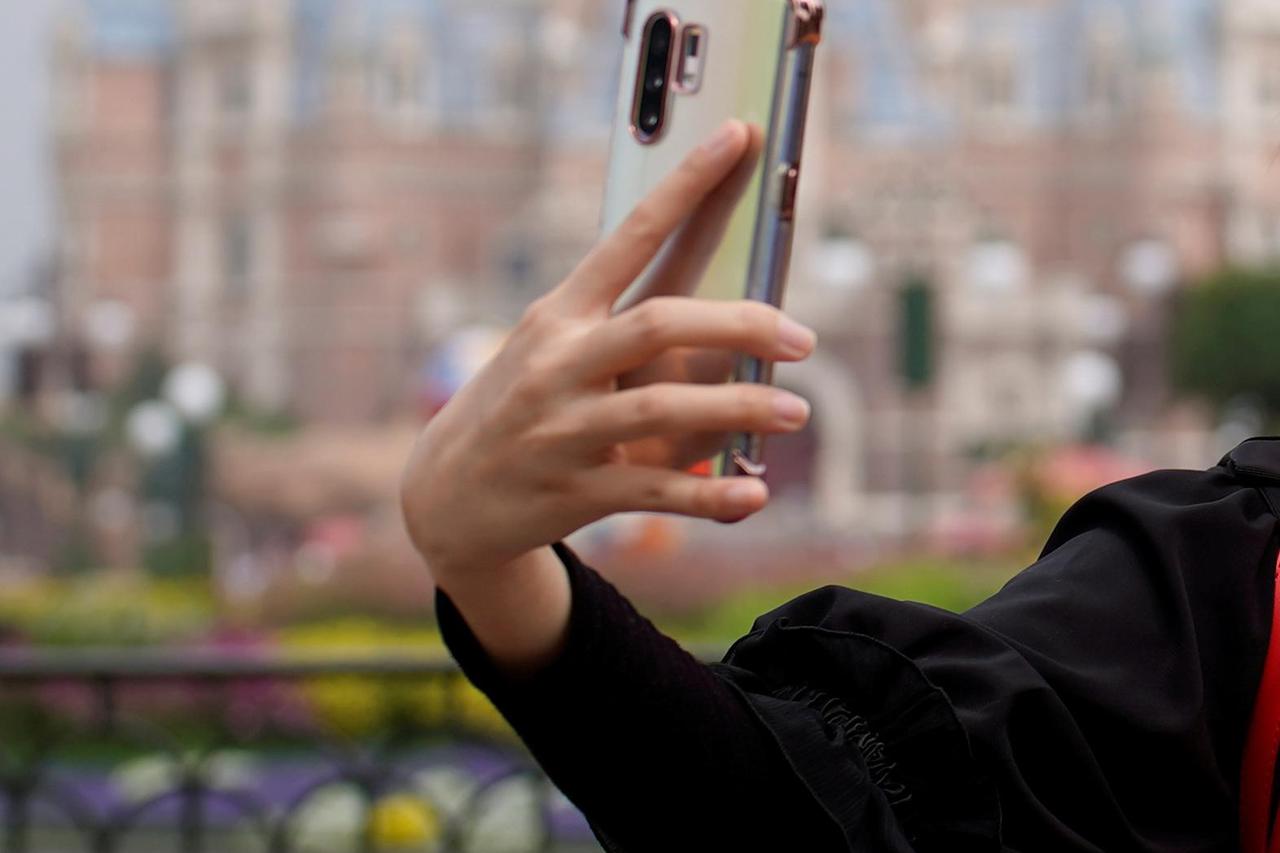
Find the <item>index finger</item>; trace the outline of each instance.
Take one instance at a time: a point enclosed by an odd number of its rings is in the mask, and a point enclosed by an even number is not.
[[[747,126],[741,121],[730,119],[706,141],[695,149],[640,202],[614,233],[597,245],[578,266],[564,286],[570,300],[585,308],[608,310],[622,293],[646,268],[675,229],[690,216],[716,187],[732,173],[748,147],[750,137]]]

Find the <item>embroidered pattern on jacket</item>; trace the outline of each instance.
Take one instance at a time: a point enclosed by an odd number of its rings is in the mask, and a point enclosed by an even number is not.
[[[906,786],[893,777],[893,772],[898,765],[886,755],[886,744],[871,728],[868,720],[861,715],[852,713],[843,701],[829,693],[808,685],[787,686],[775,689],[771,694],[776,698],[789,701],[798,701],[819,711],[829,735],[832,728],[838,728],[857,747],[863,758],[872,781],[884,794],[891,806],[896,807],[911,801],[912,796]]]

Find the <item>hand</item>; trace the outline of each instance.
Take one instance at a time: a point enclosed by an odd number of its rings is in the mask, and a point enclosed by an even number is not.
[[[655,511],[731,522],[755,513],[767,503],[767,487],[755,478],[705,478],[644,463],[678,466],[704,436],[739,431],[780,433],[801,430],[809,417],[808,404],[791,394],[765,385],[741,383],[689,384],[714,373],[712,352],[744,352],[773,361],[798,361],[812,353],[816,336],[769,305],[748,300],[729,302],[661,294],[612,315],[615,301],[647,267],[679,227],[681,241],[705,241],[716,212],[753,143],[753,134],[741,122],[729,122],[647,196],[613,235],[600,242],[565,281],[530,306],[495,357],[428,423],[409,461],[402,483],[402,506],[411,537],[437,577],[505,565],[600,518],[624,511]],[[672,251],[659,266],[668,276],[686,275],[689,267]],[[658,272],[655,281],[674,283]]]
[[[625,310],[643,300],[662,295],[687,296],[695,292],[720,244],[739,201],[751,182],[764,140],[760,126],[748,124],[748,146],[733,172],[703,200],[670,240],[662,257],[642,286],[636,289],[628,301],[616,307]],[[627,389],[665,382],[716,384],[728,381],[733,370],[734,354],[731,350],[690,347],[673,347],[646,364],[617,376],[617,388]],[[656,435],[624,444],[626,458],[629,463],[682,470],[717,453],[726,443],[730,433],[722,431]]]

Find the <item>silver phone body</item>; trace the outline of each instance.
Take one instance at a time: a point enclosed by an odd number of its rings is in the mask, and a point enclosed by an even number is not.
[[[601,225],[602,236],[614,232],[641,199],[726,120],[734,116],[764,129],[764,146],[753,175],[695,292],[683,295],[723,300],[753,299],[781,307],[787,283],[793,235],[795,194],[798,183],[816,45],[820,40],[823,6],[814,0],[629,0],[624,31],[625,41]],[[664,129],[657,139],[643,143],[633,123],[645,23],[662,13],[680,23],[700,26],[705,39],[700,86],[693,92],[670,91]],[[710,476],[764,475],[763,434],[735,433],[711,461]],[[739,353],[730,381],[772,383],[772,362]],[[644,274],[614,303],[615,314],[648,297]]]

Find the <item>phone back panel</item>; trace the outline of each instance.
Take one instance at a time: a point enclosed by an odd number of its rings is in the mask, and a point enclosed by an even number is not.
[[[726,120],[731,117],[769,127],[786,49],[784,43],[790,0],[636,0],[623,55],[601,227],[602,236],[615,230],[641,199]],[[681,24],[697,24],[705,29],[702,84],[695,93],[671,92],[664,133],[652,144],[642,144],[631,131],[633,97],[646,21],[658,11],[673,13]],[[738,300],[744,297],[762,199],[761,184],[768,163],[763,155],[732,219],[694,297]],[[629,304],[644,281],[641,276],[616,304]]]

